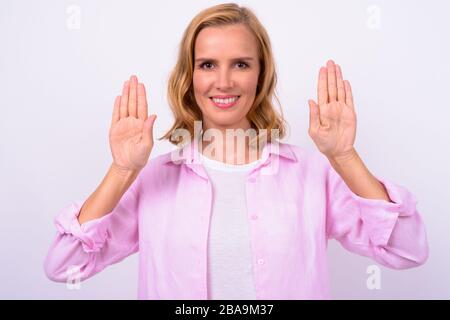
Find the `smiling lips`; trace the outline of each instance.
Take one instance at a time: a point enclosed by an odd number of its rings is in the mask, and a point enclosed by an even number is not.
[[[241,96],[226,96],[226,98],[225,99],[221,98],[211,97],[211,100],[216,107],[223,108],[229,108],[235,105],[240,97]]]

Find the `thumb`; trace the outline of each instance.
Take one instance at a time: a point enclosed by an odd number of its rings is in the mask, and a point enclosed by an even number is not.
[[[153,142],[153,126],[155,121],[157,117],[156,115],[152,115],[145,120],[143,132],[143,140],[144,144],[149,145]]]
[[[314,130],[320,126],[320,122],[319,107],[313,100],[308,100],[309,107],[310,111],[310,129],[312,129]]]

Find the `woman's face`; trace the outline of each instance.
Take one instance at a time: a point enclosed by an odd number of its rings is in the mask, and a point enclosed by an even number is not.
[[[260,68],[259,64],[256,39],[244,25],[231,25],[222,27],[208,27],[199,32],[195,45],[195,59],[193,81],[195,98],[203,114],[203,126],[205,130],[210,128],[225,129],[229,128],[234,129],[241,128],[245,130],[251,127],[246,115],[254,102]],[[233,102],[229,100],[220,100],[215,103],[212,97],[221,97],[230,96],[239,97],[234,105],[226,108],[226,103]],[[219,103],[225,102],[225,106]]]

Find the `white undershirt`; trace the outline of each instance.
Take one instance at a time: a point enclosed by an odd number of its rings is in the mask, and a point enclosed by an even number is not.
[[[238,300],[247,299],[252,300],[256,299],[252,267],[251,249],[245,189],[245,182],[249,171],[258,165],[259,160],[243,165],[232,165],[210,159],[200,154],[200,158],[213,185],[213,201],[208,243],[208,299],[233,299]]]

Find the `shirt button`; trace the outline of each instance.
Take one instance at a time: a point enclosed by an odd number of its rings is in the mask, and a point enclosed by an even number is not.
[[[258,216],[257,215],[253,215],[251,216],[252,220],[257,220],[258,218]]]
[[[264,263],[264,259],[259,259],[258,262],[259,265],[263,265]]]

